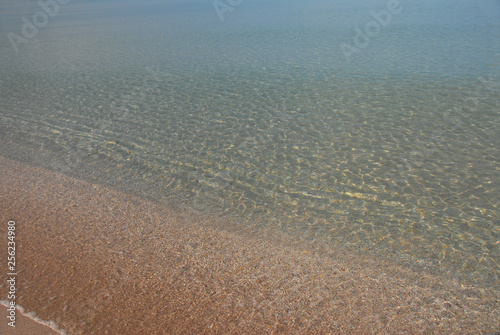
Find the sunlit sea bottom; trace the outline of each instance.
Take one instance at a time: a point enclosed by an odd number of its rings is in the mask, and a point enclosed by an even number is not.
[[[326,73],[312,75],[300,70],[286,72],[257,67],[247,70],[185,72],[154,68],[136,72],[64,72],[12,74],[3,81],[14,84],[6,87],[0,121],[1,154],[12,158],[26,160],[51,169],[105,183],[152,198],[173,201],[217,214],[230,216],[243,224],[262,224],[308,235],[424,267],[434,268],[490,285],[498,285],[500,271],[499,256],[500,217],[499,158],[497,92],[477,79],[436,81],[427,78],[399,79],[375,78],[371,80],[341,77]]]

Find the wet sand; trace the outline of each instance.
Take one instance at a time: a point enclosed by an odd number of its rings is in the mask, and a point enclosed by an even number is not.
[[[69,334],[306,334],[420,333],[431,334],[492,334],[500,329],[499,290],[475,286],[457,279],[442,277],[319,242],[307,241],[279,232],[240,225],[177,206],[169,206],[138,198],[128,194],[0,157],[0,234],[6,236],[7,221],[16,221],[18,292],[16,303],[43,320],[52,320]],[[6,297],[7,286],[4,279],[0,285],[1,297]],[[6,275],[7,269],[2,261],[0,270]]]
[[[29,316],[24,314],[20,310],[16,310],[16,318],[15,327],[8,326],[6,322],[0,322],[0,334],[4,335],[13,334],[40,335],[61,335],[62,333],[54,329],[48,325],[44,323],[38,321],[34,319]],[[0,320],[5,321],[8,315],[9,315],[6,307],[2,305],[0,308]]]

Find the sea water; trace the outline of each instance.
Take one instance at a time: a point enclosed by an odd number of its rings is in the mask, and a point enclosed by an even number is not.
[[[176,202],[215,214],[229,216],[241,224],[258,224],[322,239],[395,260],[464,277],[488,285],[498,285],[500,272],[500,65],[500,5],[495,1],[335,1],[196,1],[163,1],[60,1],[5,3],[0,8],[0,155],[116,187],[151,198]]]

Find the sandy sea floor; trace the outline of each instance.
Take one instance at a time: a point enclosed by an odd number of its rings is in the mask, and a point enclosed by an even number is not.
[[[276,231],[240,225],[180,207],[157,203],[97,185],[0,157],[0,231],[5,251],[7,243],[7,221],[16,221],[17,304],[41,319],[53,321],[68,334],[307,334],[417,333],[434,334],[493,334],[500,330],[499,289],[476,286],[459,279],[440,276],[315,241],[308,241]],[[13,331],[1,324],[0,331],[10,334],[35,334],[20,327]],[[7,283],[2,279],[0,290],[2,299],[7,296]],[[8,272],[3,261],[0,268],[5,277]]]

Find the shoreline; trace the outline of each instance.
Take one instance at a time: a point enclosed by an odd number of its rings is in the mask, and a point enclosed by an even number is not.
[[[497,289],[477,287],[455,279],[442,277],[334,246],[302,240],[278,231],[256,227],[246,227],[185,208],[168,206],[141,199],[125,193],[0,157],[0,199],[0,233],[5,237],[8,220],[16,221],[16,240],[19,246],[18,263],[19,295],[15,302],[44,320],[52,320],[69,334],[105,333],[114,334],[132,334],[140,332],[156,334],[188,332],[195,333],[354,333],[492,333],[500,330],[500,293]],[[0,286],[2,297],[6,297],[6,285],[3,280]]]
[[[30,335],[67,335],[64,331],[58,329],[54,322],[49,322],[41,320],[32,313],[24,314],[24,309],[20,306],[16,306],[16,324],[15,328],[8,326],[5,321],[0,324],[0,334],[9,335],[7,334]],[[5,320],[8,315],[6,307],[6,301],[0,301],[0,319]]]

